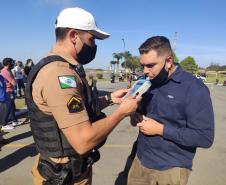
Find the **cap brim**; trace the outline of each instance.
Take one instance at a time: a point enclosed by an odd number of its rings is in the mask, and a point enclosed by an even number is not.
[[[107,38],[111,35],[107,33],[102,31],[103,30],[97,29],[95,30],[89,30],[89,33],[93,35],[96,39],[98,39],[102,40]]]

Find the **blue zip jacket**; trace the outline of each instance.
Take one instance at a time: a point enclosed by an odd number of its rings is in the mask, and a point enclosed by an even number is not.
[[[1,74],[0,76],[0,102],[5,102],[6,100],[6,87],[4,79]]]
[[[174,167],[181,167],[191,169],[192,167],[192,163],[197,147],[209,148],[212,144],[214,139],[214,115],[209,91],[203,82],[196,78],[192,75],[182,70],[182,69],[178,64],[176,71],[171,76],[168,82],[164,85],[156,89],[151,88],[144,96],[141,103],[140,110],[144,115],[164,124],[163,137],[159,136],[149,136],[139,132],[137,151],[137,155],[143,166],[153,169],[162,170],[168,169]]]

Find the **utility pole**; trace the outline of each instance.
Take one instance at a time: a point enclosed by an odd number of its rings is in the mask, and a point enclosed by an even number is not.
[[[173,44],[173,51],[175,54],[176,50],[176,46],[177,36],[177,32],[174,33]]]
[[[127,78],[127,74],[126,63],[125,56],[124,58],[124,64],[125,68],[126,80]],[[125,41],[123,37],[122,39],[123,43],[123,47],[124,53],[125,55]]]

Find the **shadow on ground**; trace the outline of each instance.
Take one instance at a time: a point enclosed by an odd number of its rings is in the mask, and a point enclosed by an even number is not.
[[[32,135],[31,131],[29,131],[18,135],[16,135],[8,139],[10,143],[11,142],[17,141],[31,136],[32,136]]]
[[[131,156],[128,156],[125,167],[124,167],[123,171],[121,171],[118,175],[117,179],[115,180],[115,184],[113,185],[126,185],[127,183],[127,179],[128,175],[132,162]]]
[[[124,168],[123,171],[122,171],[119,173],[114,185],[125,185],[127,184],[127,180],[130,168],[131,168],[132,164],[133,161],[136,155],[137,149],[137,142],[136,140],[133,144],[132,150],[130,154],[127,158],[127,160]]]
[[[0,173],[11,168],[12,167],[16,165],[25,159],[25,158],[29,157],[33,157],[38,154],[34,146],[34,144],[29,144],[31,145],[28,145],[19,149],[12,153],[8,155],[3,158],[0,159]]]

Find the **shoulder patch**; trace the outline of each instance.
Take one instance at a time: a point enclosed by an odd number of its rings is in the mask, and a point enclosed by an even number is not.
[[[63,76],[58,76],[59,81],[61,89],[64,89],[73,88],[77,87],[76,80],[75,76],[70,75],[67,75]]]
[[[82,103],[81,98],[79,98],[75,96],[71,97],[67,104],[68,109],[70,113],[74,113],[79,112],[83,110],[84,110],[83,104]]]

